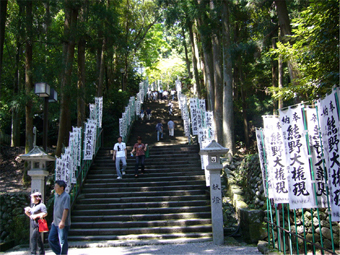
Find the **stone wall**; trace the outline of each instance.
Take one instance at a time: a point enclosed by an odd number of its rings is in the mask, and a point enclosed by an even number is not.
[[[265,193],[263,185],[258,155],[249,155],[243,158],[239,157],[234,157],[230,162],[226,161],[223,163],[225,175],[227,180],[229,195],[232,199],[240,222],[242,233],[248,241],[254,243],[256,238],[263,239],[268,239],[267,232],[264,237],[263,231],[253,232],[251,218],[256,217],[252,215],[256,212],[262,211],[263,219],[262,223],[267,217],[267,209]],[[294,213],[290,211],[290,223],[292,232],[297,231],[303,237],[303,219],[302,215],[304,215],[304,222],[306,238],[311,241],[313,240],[312,230],[315,229],[315,242],[320,243],[320,231],[323,237],[324,247],[331,249],[332,244],[329,217],[327,209],[319,209],[320,227],[316,210],[307,209],[301,210],[296,210],[296,229],[294,222]],[[333,240],[335,247],[339,247],[340,229],[340,223],[332,222]],[[288,211],[285,210],[285,227],[287,230],[288,222]],[[259,222],[255,227],[260,228],[261,224]],[[273,217],[275,223],[275,210],[271,210],[274,212]],[[266,229],[266,224],[262,224],[262,228]],[[302,247],[302,239],[298,240]],[[281,220],[282,218],[282,212],[280,211]]]
[[[18,244],[24,243],[29,244],[29,233],[30,223],[29,218],[24,213],[24,209],[26,206],[30,206],[30,194],[22,192],[20,193],[9,193],[0,195],[0,243],[8,242],[14,240]]]

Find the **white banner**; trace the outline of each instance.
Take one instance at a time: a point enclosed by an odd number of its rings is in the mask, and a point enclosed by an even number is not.
[[[328,181],[330,196],[331,207],[332,221],[340,221],[340,149],[339,141],[340,139],[339,130],[340,126],[339,121],[339,113],[337,108],[336,97],[338,101],[337,93],[333,90],[332,94],[328,95],[322,100],[320,100],[316,103],[320,129],[322,137],[323,151],[326,164],[326,169],[328,169]]]
[[[206,111],[205,114],[205,125],[206,127],[209,131],[209,138],[214,139],[215,139],[215,126],[214,121],[213,117],[214,119],[213,112],[211,111]]]
[[[303,109],[301,105],[299,105],[294,108],[289,107],[287,110],[279,110],[280,120],[285,148],[286,148],[287,162],[289,174],[289,199],[290,209],[311,208],[315,207],[315,200],[311,182],[311,176],[307,145],[306,142],[306,136],[304,126]]]
[[[95,97],[95,101],[97,113],[97,126],[99,126],[99,128],[102,128],[102,124],[103,108],[103,97]]]
[[[94,130],[93,129],[93,124],[92,124],[88,122],[86,124],[85,122],[84,140],[84,156],[83,160],[92,160],[93,158],[94,145],[93,144],[93,137],[95,134]]]
[[[268,186],[269,198],[273,198],[275,203],[288,203],[289,199],[288,194],[288,173],[286,165],[286,157],[285,150],[282,138],[282,134],[280,124],[278,118],[273,116],[264,116],[263,120],[264,124],[265,142],[265,149],[267,157]]]
[[[308,128],[309,142],[312,159],[312,166],[314,177],[315,182],[314,186],[315,192],[317,199],[317,207],[321,208],[325,208],[328,206],[327,199],[326,183],[325,172],[326,174],[325,167],[325,163],[322,159],[322,149],[320,139],[318,124],[316,108],[305,108],[306,118]]]
[[[197,114],[198,109],[197,104],[197,98],[190,98],[190,109],[191,119],[192,131],[193,135],[197,135],[198,133],[198,127],[197,118],[198,112]]]
[[[265,156],[264,135],[261,129],[260,130],[256,129],[256,135],[258,151],[260,166],[262,175],[263,185],[264,190],[266,191],[266,181],[268,177],[266,173],[266,165]],[[265,196],[267,197],[267,192],[265,192]]]

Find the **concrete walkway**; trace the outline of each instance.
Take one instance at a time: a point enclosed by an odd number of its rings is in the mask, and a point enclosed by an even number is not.
[[[240,255],[244,254],[261,254],[255,246],[248,246],[239,244],[231,245],[214,245],[213,242],[199,242],[197,243],[181,243],[175,244],[153,245],[144,245],[124,246],[106,247],[70,248],[68,254],[71,255],[134,255],[141,254],[145,255],[158,254],[183,254],[187,255],[214,254],[226,254],[231,255],[236,254]],[[0,252],[0,254],[21,255],[29,255],[30,253],[27,248],[13,248],[12,250],[4,253]],[[49,249],[46,250],[46,255],[54,255],[54,253]]]

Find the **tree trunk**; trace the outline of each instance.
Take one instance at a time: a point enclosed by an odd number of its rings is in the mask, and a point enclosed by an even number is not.
[[[290,35],[292,35],[289,16],[287,7],[286,2],[285,0],[275,0],[275,3],[277,8],[278,18],[280,29],[282,32],[283,37],[283,41],[284,43],[288,41],[288,42],[292,43],[290,39],[289,38]],[[296,61],[292,59],[288,59],[288,67],[290,78],[292,82],[293,85],[298,86],[298,80],[300,76],[300,73],[298,69]]]
[[[194,40],[193,29],[192,30],[193,23],[192,22],[188,22],[188,25],[190,38],[192,49],[192,54],[193,64],[194,74],[195,78],[196,86],[197,97],[200,98],[200,88],[198,70],[197,65],[197,61],[195,49],[195,44]]]
[[[192,79],[192,75],[190,65],[190,61],[188,56],[188,52],[185,33],[183,26],[182,27],[182,32],[183,40],[183,44],[185,52],[185,56],[187,69],[189,78]]]
[[[22,71],[21,69],[20,62],[22,51],[22,46],[21,42],[23,41],[22,35],[23,27],[22,20],[24,12],[24,6],[22,2],[18,1],[19,9],[18,17],[21,17],[18,21],[17,27],[16,44],[17,45],[16,50],[15,73],[14,82],[13,95],[16,96],[22,91],[22,89],[20,85],[22,81],[21,80],[21,75],[20,71]],[[12,107],[12,114],[11,137],[11,147],[21,146],[20,145],[20,123],[22,112],[20,108],[20,106],[16,105]]]
[[[104,58],[104,54],[106,46],[105,45],[105,37],[102,42],[101,52],[100,55],[100,62],[99,75],[97,91],[97,97],[101,97],[103,94],[103,89],[104,71],[104,65],[105,67]]]
[[[243,73],[241,68],[239,68],[239,74],[241,94],[242,106],[242,110],[244,129],[245,143],[247,150],[249,147],[249,131],[247,117],[247,105],[246,101],[247,97],[246,94],[246,90],[244,82]],[[241,63],[240,60],[239,63]]]
[[[0,93],[1,91],[1,79],[2,67],[3,49],[4,42],[5,36],[5,27],[7,16],[7,5],[8,1],[6,0],[1,0],[0,3]],[[0,94],[0,100],[1,98],[1,92]]]
[[[210,34],[207,34],[202,31],[202,29],[205,25],[207,22],[208,17],[206,16],[205,12],[201,12],[202,14],[197,20],[199,27],[202,44],[205,71],[206,78],[205,76],[206,83],[207,97],[207,110],[212,111],[214,111],[214,103],[215,99],[214,92],[214,81],[213,70],[212,49],[211,38]],[[201,6],[200,0],[197,0],[198,8],[205,9],[205,6]]]
[[[32,100],[30,96],[33,88],[32,69],[32,50],[33,46],[32,44],[33,38],[32,27],[33,22],[32,5],[32,1],[26,1],[26,38],[25,61],[25,90],[27,98],[25,107],[26,125],[25,131],[26,135],[25,140],[25,152],[28,153],[33,147],[33,123],[32,104]]]
[[[216,137],[218,143],[223,144],[223,93],[222,72],[221,49],[220,45],[221,45],[219,34],[215,27],[212,36],[213,53],[214,73],[214,91],[215,97],[214,112],[214,116],[216,131]],[[210,6],[212,11],[215,11],[214,1],[210,1]]]
[[[234,127],[234,122],[233,99],[232,76],[232,69],[231,46],[231,39],[229,25],[230,27],[229,10],[229,0],[223,0],[223,13],[222,17],[223,41],[223,103],[223,145],[227,148],[229,148],[229,152],[232,156],[235,150]]]
[[[63,145],[68,146],[69,135],[69,131],[71,131],[71,125],[70,110],[69,110],[71,98],[70,92],[71,84],[72,69],[74,57],[75,37],[76,26],[77,22],[78,10],[76,7],[72,7],[72,0],[66,0],[65,20],[65,24],[64,29],[65,37],[68,41],[64,43],[63,51],[64,63],[64,70],[62,74],[61,85],[60,117],[58,139],[56,151],[56,156],[60,156]]]
[[[86,42],[84,38],[79,39],[78,48],[78,75],[77,92],[78,90],[77,99],[77,125],[78,127],[82,127],[83,123],[85,120],[85,102],[84,97],[85,99],[85,88],[86,90],[85,81],[85,60],[86,60],[85,56],[85,52]]]
[[[272,87],[277,87],[278,78],[277,71],[278,70],[277,65],[278,65],[276,60],[272,60],[271,62],[272,78]],[[278,102],[277,100],[273,100],[273,114],[275,115],[277,110]],[[276,47],[276,39],[274,38],[272,38],[272,45],[273,51]],[[274,91],[274,97],[276,93]]]

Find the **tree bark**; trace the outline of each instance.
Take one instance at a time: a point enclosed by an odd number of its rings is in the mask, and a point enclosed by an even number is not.
[[[14,96],[18,95],[21,90],[20,87],[21,80],[20,65],[20,60],[22,51],[22,47],[21,43],[22,39],[22,25],[21,18],[24,12],[24,7],[22,3],[23,2],[18,2],[19,7],[19,11],[18,15],[20,18],[18,22],[17,29],[16,43],[17,47],[16,57],[15,70],[14,84],[13,93]],[[21,146],[20,145],[20,122],[22,111],[20,111],[20,107],[15,105],[12,109],[12,116],[11,137],[11,147]]]
[[[185,52],[185,56],[187,69],[188,75],[190,79],[192,79],[192,75],[190,65],[190,61],[188,56],[188,52],[185,33],[183,26],[182,27],[182,32],[183,40],[183,44]]]
[[[272,78],[272,87],[277,87],[278,81],[278,77],[277,72],[278,68],[278,64],[276,60],[272,60],[271,62]],[[273,100],[273,114],[275,115],[278,108],[278,102],[277,100]],[[272,38],[272,45],[273,51],[276,47],[276,42],[275,38]],[[274,94],[275,96],[275,91]]]
[[[85,76],[85,59],[86,61],[85,54],[85,48],[86,42],[84,38],[80,38],[78,45],[78,75],[77,92],[78,90],[77,97],[77,125],[78,127],[82,127],[83,123],[85,120],[85,99],[84,101],[85,95],[85,88],[86,90],[85,81],[86,83]]]
[[[1,91],[1,83],[2,65],[3,53],[3,49],[5,34],[5,27],[7,16],[7,5],[8,1],[6,0],[1,0],[0,3],[0,93]],[[1,98],[1,92],[0,94],[0,100]]]
[[[223,145],[227,148],[229,148],[229,152],[232,156],[235,151],[234,124],[233,98],[232,77],[232,68],[231,45],[231,39],[229,25],[230,27],[229,10],[229,0],[223,0],[222,4],[223,4],[222,26],[223,32],[223,79]]]
[[[63,48],[64,66],[64,70],[62,74],[61,85],[60,117],[58,137],[56,152],[56,156],[60,156],[63,145],[68,146],[69,135],[69,131],[71,131],[71,122],[69,106],[70,106],[71,97],[70,93],[71,83],[72,69],[74,57],[75,37],[76,25],[77,23],[78,9],[76,6],[72,6],[72,0],[66,0],[64,34],[68,41],[65,42]]]
[[[192,54],[193,64],[194,74],[195,78],[196,86],[197,97],[200,98],[200,86],[199,82],[200,82],[198,73],[197,62],[195,47],[194,37],[193,32],[193,28],[192,30],[193,23],[189,21],[188,24],[189,33],[190,37],[190,40],[192,48]]]
[[[105,37],[102,42],[102,44],[100,56],[100,60],[99,75],[97,91],[97,97],[102,97],[103,93],[103,88],[104,72],[104,68],[105,64],[104,59],[105,54],[104,54],[106,46],[105,39]]]
[[[197,20],[201,37],[203,52],[205,72],[206,77],[205,78],[206,82],[207,98],[207,110],[212,111],[214,111],[214,103],[215,99],[214,92],[214,81],[213,70],[212,49],[211,38],[210,34],[205,34],[203,27],[204,27],[207,22],[208,24],[208,18],[205,13],[201,11],[200,14],[199,18]],[[197,0],[198,8],[205,9],[204,3],[199,0]]]
[[[289,37],[291,34],[292,36],[290,21],[288,13],[287,5],[286,4],[286,0],[275,0],[275,3],[277,8],[278,18],[280,29],[282,32],[283,38],[283,42],[288,42],[292,43]],[[288,63],[288,67],[290,78],[292,82],[293,85],[298,86],[298,79],[300,78],[300,74],[296,61],[292,59],[289,59],[287,63]]]
[[[215,97],[214,112],[214,116],[217,142],[223,145],[223,95],[222,72],[221,49],[220,45],[221,45],[219,34],[215,27],[212,36],[213,53],[214,73],[214,91]],[[210,7],[212,11],[215,11],[215,1],[210,1]]]
[[[25,152],[28,153],[33,147],[33,123],[32,104],[31,93],[33,88],[32,69],[32,56],[33,40],[32,36],[33,36],[32,30],[33,22],[32,5],[32,1],[27,1],[26,4],[26,39],[25,62],[25,90],[27,98],[25,109],[25,114],[26,124],[25,131],[26,135],[25,140]]]

